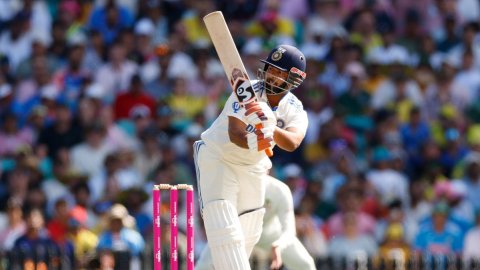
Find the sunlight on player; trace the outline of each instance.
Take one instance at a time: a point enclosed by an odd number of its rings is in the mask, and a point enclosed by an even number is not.
[[[194,155],[197,172],[198,190],[208,243],[208,248],[203,252],[212,254],[212,263],[198,262],[197,269],[219,269],[240,270],[251,269],[248,260],[254,246],[260,238],[264,214],[265,180],[272,165],[264,150],[277,146],[287,151],[294,151],[301,143],[305,135],[308,123],[307,117],[301,102],[290,91],[299,86],[306,77],[305,70],[306,64],[304,55],[296,48],[288,45],[280,45],[271,51],[266,60],[261,60],[266,64],[259,74],[259,80],[251,83],[258,101],[250,102],[243,107],[238,103],[236,94],[232,94],[227,101],[222,112],[210,127],[201,136],[201,140],[194,143]],[[262,124],[263,128],[254,128]]]

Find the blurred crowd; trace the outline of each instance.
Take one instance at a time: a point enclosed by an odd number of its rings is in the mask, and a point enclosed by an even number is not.
[[[309,127],[303,144],[297,152],[287,153],[275,148],[273,175],[288,184],[292,192],[296,210],[297,234],[313,257],[400,257],[404,259],[421,254],[456,256],[467,259],[480,257],[480,2],[475,0],[140,0],[2,0],[0,4],[0,252],[21,270],[36,262],[49,269],[62,264],[73,268],[112,269],[117,261],[113,252],[126,251],[133,269],[150,269],[152,212],[151,191],[154,183],[196,184],[191,145],[217,116],[231,91],[202,21],[203,16],[214,10],[222,10],[251,77],[255,78],[260,62],[276,44],[290,44],[299,47],[307,58],[307,79],[294,93],[302,100],[309,119]],[[205,244],[201,218],[197,213],[196,247],[198,255]],[[165,203],[163,247],[168,254],[168,207]],[[184,231],[185,223],[181,214],[180,227]]]

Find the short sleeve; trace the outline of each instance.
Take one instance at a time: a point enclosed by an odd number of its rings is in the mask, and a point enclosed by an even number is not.
[[[298,109],[298,111],[294,113],[293,113],[285,127],[285,129],[291,128],[295,128],[303,134],[305,135],[307,130],[308,124],[308,118],[305,110],[301,109]]]

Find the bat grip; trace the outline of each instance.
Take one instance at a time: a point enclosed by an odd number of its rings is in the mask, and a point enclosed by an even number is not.
[[[266,154],[268,157],[272,157],[273,156],[273,152],[272,148],[268,148],[264,150]],[[258,130],[262,129],[263,128],[263,124],[261,123],[258,124],[254,127]]]

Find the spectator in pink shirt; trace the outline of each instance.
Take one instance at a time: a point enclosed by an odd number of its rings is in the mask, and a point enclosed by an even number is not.
[[[308,14],[309,5],[308,5],[310,1],[304,0],[298,0],[294,1],[288,0],[264,0],[260,5],[260,9],[259,14],[267,10],[272,9],[277,10],[281,16],[287,18],[291,20],[296,20],[300,21],[304,19]]]
[[[6,113],[2,118],[1,122],[2,126],[0,130],[0,156],[9,156],[14,154],[19,148],[33,144],[33,135],[32,131],[26,128],[19,128],[17,118],[14,114]]]
[[[373,236],[376,225],[376,221],[368,214],[361,212],[363,197],[363,193],[359,186],[350,182],[341,187],[337,193],[337,200],[340,211],[329,218],[326,223],[324,229],[329,239],[338,236],[344,235],[345,231],[344,216],[347,212],[351,215],[355,217],[358,234],[368,234]]]

